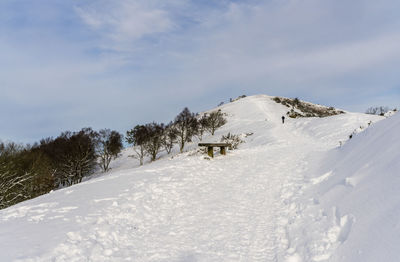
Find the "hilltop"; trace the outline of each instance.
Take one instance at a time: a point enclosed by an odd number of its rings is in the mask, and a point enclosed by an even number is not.
[[[206,159],[193,142],[183,154],[163,155],[159,161],[139,167],[128,148],[114,164],[111,172],[77,185],[30,200],[0,211],[0,259],[6,261],[224,261],[344,261],[350,257],[350,252],[361,248],[371,224],[378,230],[387,212],[379,207],[381,190],[396,182],[394,159],[398,158],[394,141],[398,136],[398,114],[381,122],[384,117],[327,109],[337,113],[327,117],[287,117],[283,125],[281,119],[290,109],[270,96],[258,95],[239,99],[209,111],[220,109],[229,121],[212,136],[205,137],[203,141],[216,141],[229,132],[240,136],[243,142],[237,150],[229,151],[226,157],[218,155],[213,159]],[[364,201],[363,194],[373,185],[379,185],[372,193],[378,198],[375,206],[377,213],[373,220],[366,220],[365,216],[371,211],[366,204],[352,204],[348,198]],[[376,173],[388,174],[386,182],[376,183]],[[368,261],[369,249],[363,248],[361,257]],[[393,191],[385,190],[385,197],[392,198]],[[379,253],[393,247],[380,245]],[[394,208],[397,201],[388,201],[389,207]],[[359,176],[364,167],[371,171]],[[385,159],[375,158],[379,152]],[[330,189],[344,187],[343,191]],[[301,108],[296,107],[296,112],[301,113]],[[356,134],[350,141],[349,134]]]

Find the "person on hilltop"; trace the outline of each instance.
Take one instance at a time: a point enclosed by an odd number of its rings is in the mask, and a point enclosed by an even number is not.
[[[282,116],[282,124],[284,124],[285,118],[285,116]]]

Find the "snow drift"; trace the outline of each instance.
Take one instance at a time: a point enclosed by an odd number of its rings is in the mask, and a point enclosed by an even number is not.
[[[365,131],[356,135],[342,147],[331,152],[321,164],[323,173],[327,179],[311,189],[313,194],[321,204],[325,211],[334,210],[339,220],[342,214],[347,214],[346,220],[341,223],[347,223],[346,232],[343,233],[341,241],[345,243],[339,247],[332,257],[332,261],[396,261],[400,258],[398,248],[400,241],[400,115],[398,114],[372,126]]]

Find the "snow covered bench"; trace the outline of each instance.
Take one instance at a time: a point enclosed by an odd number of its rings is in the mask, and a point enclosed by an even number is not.
[[[219,147],[221,155],[226,155],[226,147],[230,147],[232,145],[228,143],[199,143],[198,146],[203,147],[201,146],[207,147],[208,151],[208,155],[211,157],[215,156],[214,155],[213,152],[213,148],[215,147]]]

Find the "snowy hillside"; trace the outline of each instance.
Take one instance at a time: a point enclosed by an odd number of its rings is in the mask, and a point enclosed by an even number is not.
[[[395,175],[399,171],[398,154],[399,114],[378,123],[383,117],[354,113],[349,113],[323,118],[287,118],[283,125],[281,118],[289,109],[268,96],[260,95],[245,98],[219,107],[227,116],[228,122],[212,136],[205,137],[204,141],[219,141],[221,135],[228,133],[241,134],[245,141],[236,151],[229,151],[225,157],[218,154],[214,159],[208,160],[196,150],[196,143],[191,144],[185,153],[165,156],[153,163],[137,168],[137,161],[129,156],[129,149],[114,163],[112,172],[69,188],[63,189],[0,211],[0,261],[293,261],[378,261],[374,255],[382,254],[380,261],[393,261],[399,234],[396,188],[399,182]],[[349,135],[366,129],[348,141]]]
[[[324,175],[320,177],[321,183],[310,190],[309,194],[315,196],[319,203],[317,209],[323,208],[327,214],[337,220],[337,226],[342,227],[339,240],[346,243],[337,248],[331,261],[398,261],[399,257],[398,247],[400,243],[400,196],[399,192],[400,180],[400,115],[398,114],[388,119],[378,123],[362,133],[357,135],[342,148],[334,150],[322,161],[320,171]]]

